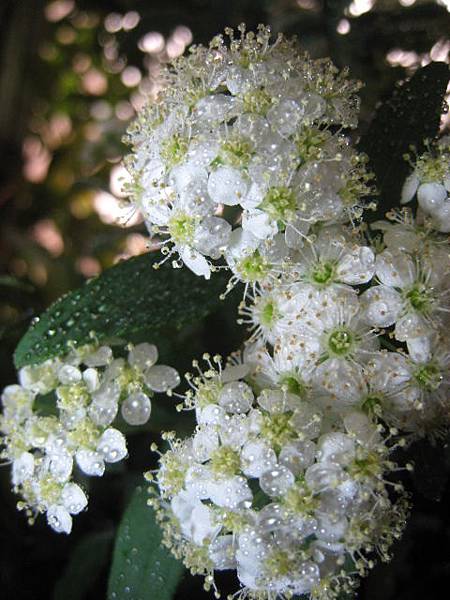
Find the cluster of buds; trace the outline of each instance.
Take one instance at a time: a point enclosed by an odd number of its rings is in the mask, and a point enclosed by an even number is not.
[[[46,513],[49,525],[57,532],[71,533],[72,515],[79,514],[87,505],[87,497],[81,486],[74,481],[74,467],[89,476],[103,476],[106,463],[117,463],[127,456],[126,438],[113,424],[119,412],[129,425],[142,425],[150,418],[152,395],[156,392],[169,393],[179,382],[178,373],[171,367],[155,364],[159,355],[154,345],[143,343],[129,349],[127,358],[114,358],[110,346],[85,346],[74,350],[60,358],[49,359],[40,364],[23,367],[19,372],[19,384],[7,386],[2,393],[3,413],[0,417],[0,428],[3,438],[2,458],[12,464],[12,482],[14,491],[22,495],[17,507],[27,512],[31,522],[38,513]]]

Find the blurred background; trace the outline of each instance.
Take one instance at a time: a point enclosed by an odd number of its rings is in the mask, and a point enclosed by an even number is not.
[[[450,61],[450,0],[105,0],[0,0],[0,388],[16,379],[10,355],[32,318],[60,296],[121,259],[147,251],[144,226],[122,198],[121,187],[126,176],[120,163],[126,149],[120,141],[129,121],[150,95],[153,99],[160,88],[160,71],[163,64],[182,54],[191,43],[205,43],[224,27],[246,22],[249,29],[262,22],[270,24],[274,30],[296,35],[313,57],[330,56],[338,66],[349,65],[351,76],[365,83],[362,94],[361,132],[370,120],[376,105],[389,93],[393,84],[431,61]],[[106,598],[106,577],[114,533],[129,492],[142,470],[149,467],[149,437],[137,435],[132,440],[131,460],[93,485],[89,511],[78,518],[71,538],[55,535],[41,522],[30,529],[15,508],[16,499],[10,494],[8,466],[0,467],[0,597],[4,600]],[[413,484],[415,509],[405,536],[396,548],[393,563],[376,568],[359,590],[360,600],[433,600],[448,597],[436,587],[450,582],[450,491],[447,476],[450,465],[450,453],[420,444],[416,451],[417,468]],[[177,599],[206,598],[199,580],[182,584]],[[96,548],[97,559],[89,571],[79,569],[80,558],[88,545]],[[74,575],[87,583],[78,596],[66,584]],[[449,127],[450,120],[443,116],[442,129]]]

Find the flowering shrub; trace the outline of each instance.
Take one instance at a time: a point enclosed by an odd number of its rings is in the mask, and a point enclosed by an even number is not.
[[[379,557],[388,560],[392,542],[400,536],[409,510],[408,495],[397,473],[413,469],[400,452],[427,435],[438,441],[449,425],[450,347],[448,333],[450,263],[448,233],[449,141],[443,138],[409,161],[413,170],[391,203],[384,183],[382,132],[370,158],[381,185],[382,219],[373,219],[375,178],[368,168],[368,157],[351,143],[347,130],[357,125],[359,86],[327,61],[311,59],[281,35],[272,43],[268,27],[253,33],[240,26],[238,38],[231,30],[176,62],[158,101],[144,109],[129,130],[130,201],[142,212],[150,233],[164,255],[176,268],[185,265],[194,273],[172,285],[164,274],[148,299],[145,284],[158,276],[136,259],[125,274],[120,265],[109,276],[51,308],[41,322],[59,326],[68,313],[87,317],[84,328],[74,327],[72,343],[52,342],[56,329],[36,342],[36,327],[22,341],[17,355],[20,385],[8,386],[3,393],[4,458],[12,463],[12,484],[31,520],[42,511],[55,531],[70,533],[73,516],[88,505],[81,483],[74,483],[74,465],[88,476],[102,476],[106,465],[126,458],[125,424],[142,426],[149,420],[153,393],[171,394],[181,381],[175,368],[157,364],[157,346],[142,342],[129,345],[126,356],[115,357],[105,339],[163,332],[163,325],[181,327],[214,309],[198,291],[197,279],[229,277],[225,293],[240,282],[244,284],[237,316],[249,332],[241,350],[224,362],[205,353],[206,367],[186,376],[189,390],[172,394],[182,400],[177,408],[195,412],[195,431],[183,440],[172,431],[163,433],[158,467],[145,473],[151,482],[145,520],[159,522],[162,532],[150,549],[161,553],[160,540],[193,572],[205,575],[205,586],[221,596],[216,571],[233,570],[240,584],[234,598],[260,600],[300,596],[317,600],[336,599],[354,588]],[[395,101],[415,101],[409,83]],[[436,106],[445,90],[448,75],[436,87]],[[398,207],[417,195],[418,210]],[[127,552],[116,551],[114,574]],[[121,590],[113,583],[110,598],[123,597]],[[403,152],[391,159],[405,168]],[[101,311],[115,318],[100,318],[97,295],[101,297]],[[123,544],[128,534],[117,537],[117,549]],[[170,574],[168,554],[160,554]],[[40,362],[28,358],[39,351]]]

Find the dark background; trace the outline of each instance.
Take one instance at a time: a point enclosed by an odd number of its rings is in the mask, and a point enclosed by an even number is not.
[[[181,53],[190,41],[206,43],[215,33],[244,21],[251,29],[261,22],[270,24],[274,30],[298,35],[303,46],[315,57],[331,56],[338,66],[349,65],[351,76],[364,81],[360,131],[364,131],[378,102],[388,95],[393,83],[431,60],[448,60],[450,28],[449,0],[438,3],[428,0],[329,0],[55,0],[0,0],[0,388],[16,379],[11,354],[31,319],[59,296],[121,259],[146,251],[145,230],[117,196],[118,163],[125,150],[120,140],[144,93],[156,94],[160,64]],[[5,600],[69,600],[76,597],[70,583],[83,578],[86,599],[104,598],[114,533],[130,493],[142,471],[151,465],[150,442],[158,437],[155,430],[130,436],[130,460],[111,469],[102,479],[90,482],[89,510],[76,518],[71,537],[54,534],[41,519],[31,528],[15,508],[16,498],[10,493],[9,466],[0,467],[0,599]],[[448,449],[422,442],[414,448],[415,474],[406,483],[412,489],[414,509],[404,536],[394,548],[394,558],[390,564],[377,566],[358,591],[359,600],[436,600],[449,598],[450,572],[450,487],[448,483],[450,456]],[[220,314],[195,330],[196,344],[179,361],[179,369],[205,348],[227,352],[234,348],[241,333],[234,328],[226,346],[217,342],[231,327]],[[178,592],[177,599],[207,598],[199,579],[185,579]],[[94,566],[82,576],[78,568],[87,546],[96,549]]]

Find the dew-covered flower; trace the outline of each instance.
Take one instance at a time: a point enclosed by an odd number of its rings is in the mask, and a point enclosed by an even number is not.
[[[272,247],[277,236],[284,241],[284,254],[301,246],[314,222],[337,223],[359,220],[370,191],[370,178],[365,169],[366,158],[353,149],[342,131],[357,124],[359,83],[348,80],[346,70],[340,72],[327,60],[313,60],[282,35],[272,42],[269,27],[260,26],[257,32],[248,32],[240,25],[238,35],[228,28],[226,37],[216,36],[208,47],[195,46],[186,57],[179,58],[167,73],[166,84],[157,101],[148,104],[140,113],[128,133],[127,140],[133,150],[126,162],[132,181],[128,189],[132,204],[141,211],[152,235],[159,236],[166,258],[173,257],[175,265],[183,262],[196,274],[209,278],[215,260],[223,256],[237,280],[251,283],[264,281],[273,264]]]
[[[165,435],[170,448],[161,455],[159,470],[146,476],[157,483],[158,492],[152,487],[151,503],[157,511],[167,545],[192,571],[206,575],[206,588],[216,587],[215,571],[235,569],[241,588],[234,597],[268,599],[303,595],[308,598],[335,598],[352,587],[354,574],[364,574],[373,563],[366,555],[376,549],[385,558],[391,543],[401,530],[406,513],[405,502],[389,496],[387,476],[396,467],[389,456],[395,444],[381,427],[360,410],[348,412],[344,418],[324,416],[311,399],[306,400],[299,385],[277,382],[273,374],[268,387],[251,382],[244,364],[222,370],[219,359],[209,360],[207,371],[189,379],[192,390],[186,397],[187,407],[195,409],[198,424],[193,436],[183,441],[170,434]],[[395,484],[396,490],[402,495],[401,485]]]
[[[424,153],[416,158],[415,162],[412,162],[413,172],[408,176],[403,185],[401,202],[406,203],[411,201],[413,197],[417,194],[418,205],[425,215],[430,217],[432,227],[441,232],[450,233],[450,139],[447,135]]]
[[[72,516],[82,511],[87,505],[87,497],[80,485],[72,481],[75,464],[85,475],[102,477],[107,463],[119,462],[127,456],[126,440],[117,421],[118,412],[129,425],[144,425],[150,417],[152,396],[156,391],[169,393],[179,382],[178,373],[171,367],[156,364],[158,355],[156,346],[144,343],[129,348],[125,358],[115,358],[109,346],[86,346],[74,349],[64,356],[49,359],[42,363],[23,367],[18,374],[20,384],[7,385],[2,394],[3,413],[0,417],[0,427],[3,445],[2,458],[11,463],[13,488],[22,498],[17,505],[33,520],[37,513],[46,513],[49,525],[57,532],[70,533],[72,526]]]
[[[443,323],[450,308],[449,299],[450,267],[448,260],[448,244],[431,248],[428,252],[421,255],[387,249],[381,252],[376,259],[376,274],[379,284],[368,289],[361,298],[368,322],[377,327],[388,327],[395,324],[395,336],[397,340],[408,343],[415,338],[427,338]]]

